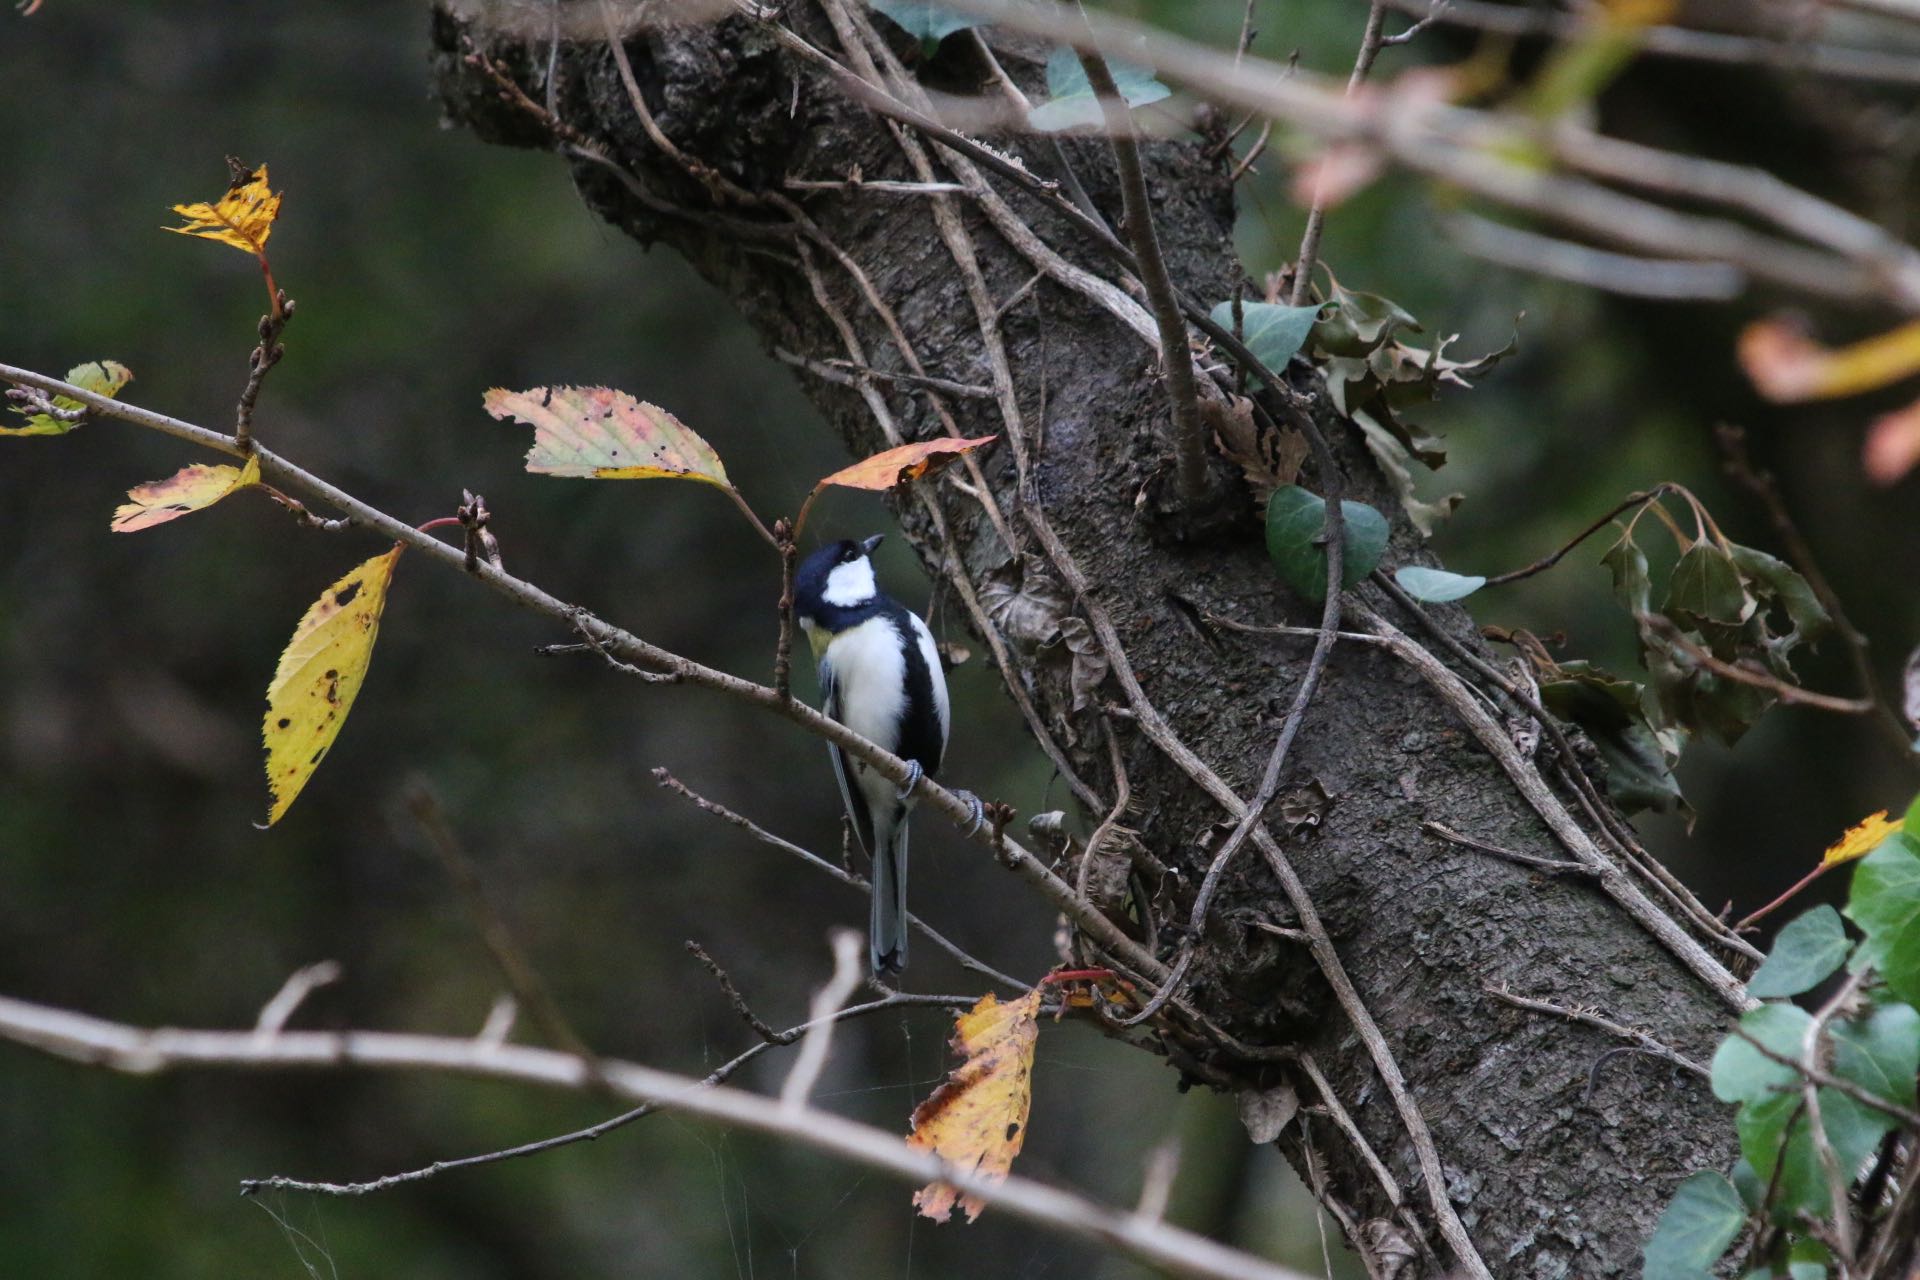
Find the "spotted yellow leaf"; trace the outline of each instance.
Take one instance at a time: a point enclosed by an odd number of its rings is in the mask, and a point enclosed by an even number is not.
[[[243,467],[196,464],[188,466],[167,479],[138,486],[128,491],[129,502],[116,509],[111,525],[113,532],[132,532],[154,527],[214,504],[235,491],[258,483],[260,479],[260,459],[255,453]]]
[[[1004,1179],[1023,1144],[1031,1101],[1031,1073],[1036,1043],[1040,987],[1005,1005],[990,993],[957,1019],[951,1047],[965,1059],[913,1114],[909,1145],[933,1153],[958,1168],[997,1182]],[[914,1194],[914,1203],[923,1216],[944,1223],[957,1203],[973,1222],[985,1204],[977,1195],[962,1195],[953,1186],[935,1181]]]
[[[262,257],[282,202],[282,194],[269,190],[267,166],[263,165],[239,177],[217,201],[173,205],[173,211],[187,220],[186,225],[162,228],[175,233],[210,239]]]
[[[1869,816],[1845,832],[1842,837],[1825,851],[1822,858],[1822,866],[1830,866],[1858,859],[1873,851],[1892,834],[1903,829],[1899,820],[1889,820],[1887,811],[1883,810]]]
[[[403,547],[397,543],[389,552],[372,558],[338,580],[308,609],[283,653],[268,691],[269,708],[264,723],[267,774],[272,801],[267,827],[280,820],[337,737],[367,672],[394,567]]]
[[[525,464],[529,472],[570,477],[621,479],[670,477],[696,480],[731,489],[723,463],[709,444],[669,412],[618,390],[602,387],[541,387],[518,393],[496,388],[485,393],[484,408],[495,419],[515,419],[535,428],[535,439]]]
[[[83,364],[68,371],[65,382],[108,398],[113,398],[135,376],[128,367],[116,361],[104,360]],[[27,418],[26,425],[19,427],[0,427],[0,436],[31,436],[64,434],[79,425],[81,419],[67,420],[16,406],[14,410]],[[50,398],[57,409],[78,410],[86,407],[83,402],[69,396],[55,395]]]

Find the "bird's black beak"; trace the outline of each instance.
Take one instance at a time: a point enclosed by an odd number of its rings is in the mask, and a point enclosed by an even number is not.
[[[877,534],[862,540],[859,544],[863,552],[870,556],[877,547],[884,540],[885,534]]]

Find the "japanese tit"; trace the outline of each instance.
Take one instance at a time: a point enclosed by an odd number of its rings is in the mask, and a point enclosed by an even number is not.
[[[875,975],[902,971],[907,960],[907,894],[908,818],[920,777],[938,774],[950,729],[949,695],[934,640],[925,621],[879,590],[870,556],[883,534],[857,541],[841,540],[819,548],[798,565],[794,581],[794,612],[817,658],[824,713],[908,762],[913,771],[908,783],[900,787],[867,764],[829,746],[845,809],[871,861],[870,963]]]

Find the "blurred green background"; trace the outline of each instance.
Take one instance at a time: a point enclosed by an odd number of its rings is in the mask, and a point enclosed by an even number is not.
[[[826,930],[865,918],[855,895],[697,813],[652,784],[654,766],[831,857],[839,804],[817,742],[713,696],[627,683],[592,662],[532,656],[562,634],[448,574],[404,558],[354,722],[289,817],[267,834],[257,739],[263,692],[291,628],[320,589],[381,546],[367,535],[305,532],[256,495],[133,538],[106,530],[125,488],[205,457],[133,427],[98,421],[60,440],[0,440],[0,992],[141,1023],[243,1028],[295,967],[331,957],[346,977],[311,998],[297,1024],[474,1032],[502,984],[397,798],[410,775],[433,786],[523,942],[583,1035],[600,1050],[699,1075],[752,1042],[682,943],[699,939],[775,1025],[795,1023],[827,969]],[[232,250],[159,233],[170,204],[217,195],[227,153],[267,164],[286,199],[272,260],[299,311],[256,421],[274,448],[387,510],[416,522],[451,513],[463,486],[487,495],[510,568],[663,644],[747,675],[765,676],[773,640],[774,565],[725,501],[700,486],[588,484],[525,475],[525,433],[481,414],[485,387],[614,384],[669,407],[712,442],[762,513],[791,511],[816,477],[846,461],[782,367],[669,252],[645,253],[582,210],[560,162],[441,130],[427,83],[424,5],[365,1],[317,6],[51,1],[31,19],[1,14],[0,360],[49,372],[108,356],[136,370],[125,398],[209,426],[229,423],[263,298],[254,265]],[[1137,1270],[990,1212],[972,1228],[915,1222],[903,1187],[803,1153],[663,1116],[587,1145],[353,1201],[237,1196],[242,1177],[364,1178],[545,1136],[602,1118],[603,1106],[510,1087],[372,1076],[124,1078],[0,1046],[0,1276],[1130,1276]],[[1333,213],[1323,252],[1346,285],[1388,293],[1468,351],[1503,343],[1520,318],[1521,355],[1425,417],[1452,437],[1453,463],[1424,487],[1469,495],[1435,545],[1454,568],[1495,572],[1545,552],[1629,490],[1673,478],[1701,491],[1734,538],[1776,550],[1756,512],[1718,479],[1708,429],[1719,419],[1749,424],[1889,675],[1913,636],[1911,488],[1870,492],[1858,476],[1859,411],[1763,411],[1731,364],[1730,339],[1765,299],[1712,307],[1627,302],[1478,264],[1447,245],[1428,189],[1392,176]],[[1131,1204],[1150,1150],[1182,1144],[1175,1219],[1318,1271],[1322,1241],[1297,1183],[1271,1150],[1250,1150],[1227,1103],[1177,1091],[1171,1069],[1067,1025],[1043,1033],[1025,1173]],[[1861,723],[1776,712],[1736,751],[1696,747],[1682,773],[1701,818],[1691,840],[1668,819],[1642,826],[1709,903],[1750,910],[1797,876],[1840,829],[1872,808],[1905,803],[1912,780]],[[1609,123],[1736,160],[1777,156],[1780,138],[1817,137],[1809,107],[1746,73],[1640,67],[1607,97]],[[915,897],[949,934],[1002,968],[1037,975],[1052,959],[1050,915],[995,868],[933,828],[916,841]],[[895,1129],[947,1068],[945,1015],[923,1010],[845,1027],[820,1096],[845,1113]],[[1064,801],[979,658],[955,672],[953,780],[1031,813]],[[1553,573],[1476,604],[1481,620],[1568,634],[1570,651],[1631,668],[1631,626],[1611,609],[1596,544]],[[1336,0],[1261,1],[1257,51],[1344,75],[1365,7]],[[1291,258],[1302,225],[1276,148],[1243,186],[1242,248],[1256,274]],[[1143,14],[1222,44],[1234,37],[1240,5],[1138,7]],[[1853,205],[1866,199],[1846,156],[1797,153],[1792,176]],[[814,517],[823,536],[891,528],[879,500],[836,494]],[[1467,53],[1465,38],[1434,32],[1382,59],[1381,75]],[[896,539],[881,564],[889,587],[920,608],[928,582]],[[919,990],[969,992],[977,985],[922,946],[911,976]],[[1850,693],[1838,653],[1813,663],[1810,683]],[[772,1053],[738,1082],[774,1089],[787,1061]],[[945,608],[935,629],[966,641]]]

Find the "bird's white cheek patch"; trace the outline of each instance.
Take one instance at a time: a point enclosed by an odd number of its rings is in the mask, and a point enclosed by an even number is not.
[[[830,571],[822,597],[828,604],[844,607],[860,605],[874,598],[877,592],[877,585],[870,560],[863,556],[853,561],[837,565]]]

